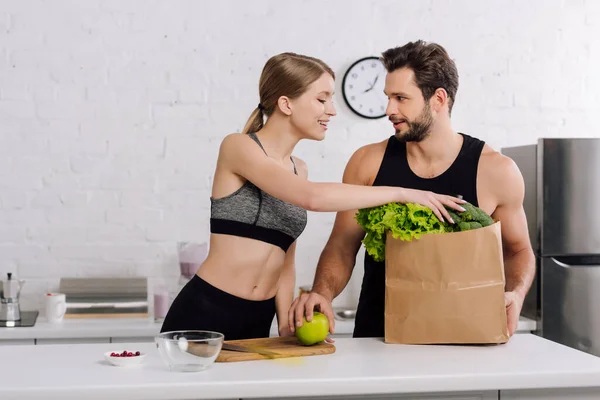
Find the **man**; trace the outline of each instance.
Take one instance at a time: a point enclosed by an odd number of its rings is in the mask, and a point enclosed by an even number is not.
[[[382,59],[387,70],[385,92],[389,100],[386,112],[395,130],[395,135],[384,141],[367,145],[357,150],[347,164],[342,181],[351,184],[400,186],[450,195],[462,195],[465,200],[481,208],[501,223],[506,280],[505,297],[509,335],[515,332],[525,296],[529,289],[535,274],[535,258],[530,244],[526,219],[523,207],[524,181],[515,163],[480,140],[453,130],[450,117],[458,86],[458,71],[444,48],[437,44],[418,41],[384,51]],[[355,211],[338,212],[331,235],[320,257],[312,291],[295,299],[289,311],[290,331],[301,325],[303,314],[310,321],[315,307],[330,319],[330,333],[334,333],[334,319],[330,302],[342,291],[350,279],[358,250],[365,233],[355,221]],[[384,337],[385,262],[376,262],[365,252],[364,275],[355,323],[354,337]]]

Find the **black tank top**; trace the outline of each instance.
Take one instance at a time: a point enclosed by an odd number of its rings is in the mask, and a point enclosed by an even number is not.
[[[461,134],[464,140],[460,151],[456,159],[446,171],[436,177],[430,179],[418,177],[410,168],[407,157],[406,144],[398,141],[393,135],[389,139],[379,171],[372,186],[393,186],[432,191],[441,194],[454,195],[460,195],[467,201],[478,207],[476,180],[479,160],[485,142],[465,134]],[[365,252],[364,265],[364,274],[355,322],[354,337],[384,337],[385,279],[385,262],[377,262]]]

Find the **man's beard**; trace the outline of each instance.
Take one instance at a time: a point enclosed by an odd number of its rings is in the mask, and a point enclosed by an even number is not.
[[[395,136],[397,140],[404,143],[409,142],[419,142],[425,139],[429,134],[433,123],[433,119],[429,104],[426,103],[420,116],[413,122],[406,120],[406,124],[408,125],[408,130],[404,133],[396,129]]]

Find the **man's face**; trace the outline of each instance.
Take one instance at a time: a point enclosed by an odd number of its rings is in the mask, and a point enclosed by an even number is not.
[[[403,142],[420,142],[428,136],[434,121],[429,102],[424,100],[422,93],[418,86],[415,84],[413,71],[407,68],[403,68],[387,74],[385,84],[385,93],[388,98],[388,104],[386,112],[395,129],[395,135],[397,139]]]

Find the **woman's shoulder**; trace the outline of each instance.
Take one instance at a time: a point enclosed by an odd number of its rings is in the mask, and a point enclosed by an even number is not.
[[[222,140],[221,143],[221,147],[227,146],[238,143],[243,143],[247,140],[251,140],[250,136],[249,135],[237,132],[233,132],[235,133],[230,133],[226,135],[225,136]]]
[[[240,133],[230,133],[223,138],[219,147],[219,152],[226,155],[229,154],[237,154],[248,145],[249,145],[254,141],[248,134]]]

